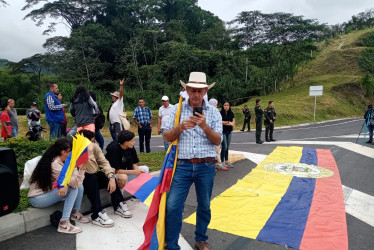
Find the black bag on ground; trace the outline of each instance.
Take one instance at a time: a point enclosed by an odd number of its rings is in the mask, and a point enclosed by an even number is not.
[[[16,209],[19,203],[20,195],[17,166],[15,154],[13,150],[14,149],[2,147],[0,150],[0,191],[1,189],[0,196],[0,216],[2,216],[11,213],[15,209]]]
[[[95,129],[100,129],[104,127],[105,121],[105,114],[104,116],[103,111],[101,107],[99,106],[98,105],[99,112],[95,119]]]
[[[60,220],[62,217],[62,212],[58,210],[57,210],[50,215],[50,220],[51,224],[57,228],[59,224]]]

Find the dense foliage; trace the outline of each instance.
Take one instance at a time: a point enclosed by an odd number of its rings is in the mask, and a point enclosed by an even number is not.
[[[201,9],[197,4],[197,0],[134,0],[130,1],[110,0],[63,0],[49,1],[27,0],[23,9],[29,13],[25,16],[40,25],[49,17],[55,18],[56,22],[50,22],[45,34],[53,32],[57,22],[62,22],[71,30],[70,37],[54,37],[47,40],[44,45],[48,52],[44,54],[39,54],[8,65],[14,75],[22,72],[28,77],[22,80],[33,86],[25,94],[20,90],[16,93],[5,93],[1,95],[22,97],[28,100],[38,98],[42,101],[41,93],[47,92],[44,86],[47,80],[55,80],[69,90],[80,83],[103,94],[116,90],[120,78],[126,77],[125,100],[129,109],[135,108],[138,97],[145,97],[149,106],[153,109],[159,107],[161,95],[168,95],[172,102],[176,102],[181,88],[179,80],[187,81],[190,71],[202,71],[207,73],[208,82],[218,82],[209,95],[221,101],[230,100],[236,103],[244,102],[251,96],[273,92],[284,82],[292,80],[300,65],[313,58],[313,52],[317,49],[313,42],[326,36],[326,26],[312,20],[286,13],[265,14],[258,11],[243,12],[238,14],[237,18],[227,24],[208,11]],[[63,94],[67,100],[71,98],[70,91]],[[13,86],[8,80],[6,86]],[[24,102],[16,100],[17,104]]]

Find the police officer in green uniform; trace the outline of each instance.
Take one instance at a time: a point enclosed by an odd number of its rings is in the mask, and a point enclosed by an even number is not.
[[[265,138],[267,142],[274,141],[273,137],[274,123],[276,119],[276,113],[274,107],[274,103],[273,101],[269,101],[268,103],[268,107],[264,110],[264,118],[265,116],[264,124],[266,129],[265,132]],[[270,133],[270,138],[269,135],[269,131]]]
[[[258,144],[262,144],[263,142],[261,139],[262,121],[262,117],[264,112],[263,111],[260,105],[261,104],[261,100],[260,99],[256,99],[256,104],[254,110],[255,110],[255,114],[256,132],[256,143]]]

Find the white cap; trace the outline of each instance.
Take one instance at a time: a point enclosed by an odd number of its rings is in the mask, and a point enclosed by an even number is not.
[[[168,96],[163,96],[161,100],[164,101],[169,101],[169,100]]]

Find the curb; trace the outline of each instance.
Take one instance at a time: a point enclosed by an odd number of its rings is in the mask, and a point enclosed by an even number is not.
[[[63,211],[63,202],[59,202],[57,203],[45,208],[35,208],[31,207],[24,211],[17,213],[11,213],[7,215],[0,217],[0,242],[1,242],[14,237],[37,229],[45,226],[50,225],[50,220],[49,215],[58,210]],[[100,189],[100,196],[103,208],[111,205],[111,199],[106,189]],[[84,213],[90,212],[91,208],[91,205],[86,195],[84,195],[82,202],[81,208],[81,212]],[[125,200],[130,199],[131,195],[126,192],[125,191],[124,196]],[[160,171],[154,171],[156,172],[149,173],[155,176],[159,175]]]

